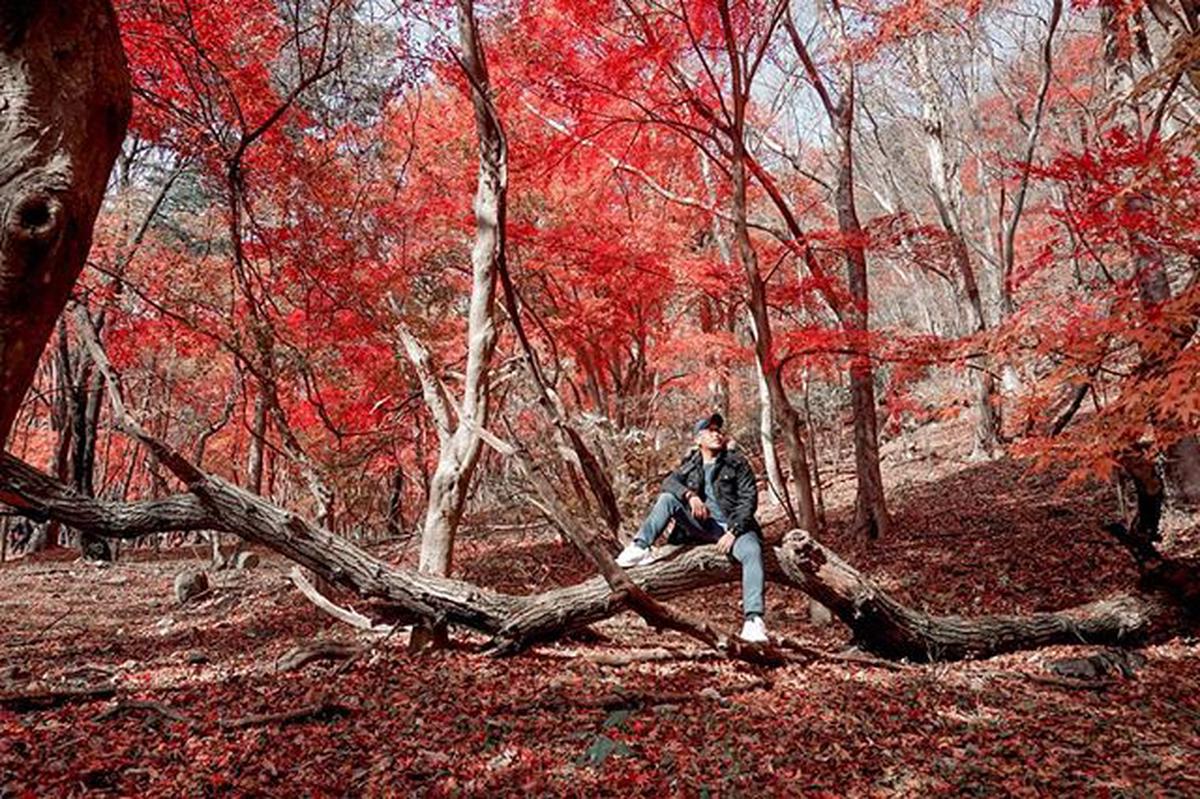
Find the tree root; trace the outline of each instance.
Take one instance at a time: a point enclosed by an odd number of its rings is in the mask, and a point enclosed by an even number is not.
[[[169,720],[193,726],[198,725],[195,720],[180,713],[169,706],[160,702],[145,700],[134,700],[122,699],[114,706],[94,716],[92,721],[103,722],[125,713],[137,711],[148,711]]]
[[[45,689],[4,694],[0,694],[0,708],[18,712],[24,712],[49,709],[72,703],[91,701],[110,698],[116,695],[118,687],[110,682],[101,685],[76,688]]]
[[[274,724],[284,725],[312,720],[324,722],[331,721],[347,717],[354,712],[349,706],[326,699],[316,703],[302,706],[292,710],[274,713],[254,715],[220,722],[220,728],[227,730],[235,730]]]
[[[283,655],[276,663],[275,670],[279,672],[286,672],[298,670],[313,662],[320,661],[339,661],[351,659],[361,653],[362,648],[357,644],[334,641],[318,641],[296,647]]]

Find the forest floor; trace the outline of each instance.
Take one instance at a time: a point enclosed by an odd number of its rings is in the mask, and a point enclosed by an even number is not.
[[[1141,650],[1148,662],[1132,676],[1076,685],[1049,677],[1047,662],[1096,650],[1065,646],[952,665],[883,667],[829,660],[765,670],[705,656],[689,639],[654,632],[630,613],[594,626],[595,638],[565,641],[502,660],[472,650],[482,640],[460,635],[458,649],[418,657],[407,654],[401,634],[373,645],[349,664],[317,662],[289,672],[277,667],[288,651],[316,640],[361,641],[356,632],[316,611],[286,580],[287,562],[267,556],[255,571],[217,571],[210,595],[182,608],[172,597],[172,580],[181,569],[201,567],[206,551],[186,548],[170,551],[130,550],[115,566],[95,566],[60,551],[0,566],[0,698],[32,690],[112,686],[116,693],[42,708],[0,708],[0,796],[357,796],[519,794],[888,796],[893,795],[1200,795],[1200,641],[1180,639]],[[1061,480],[1009,460],[977,465],[951,456],[961,438],[948,424],[941,443],[932,425],[914,455],[911,441],[890,444],[885,468],[896,525],[891,538],[872,545],[837,534],[850,488],[834,486],[828,544],[911,605],[966,614],[1051,609],[1095,598],[1126,585],[1136,576],[1128,557],[1099,528],[1118,515],[1111,486],[1063,489]],[[464,534],[457,555],[463,577],[512,592],[539,591],[590,576],[584,560],[550,534],[475,532]],[[770,588],[769,627],[833,653],[847,645],[844,627],[809,625],[807,598],[793,590]],[[736,585],[726,585],[673,600],[728,627],[738,624]],[[1194,550],[1200,543],[1196,519],[1167,518],[1167,550]],[[613,662],[655,648],[669,648],[668,660]],[[254,718],[296,711],[297,719]]]

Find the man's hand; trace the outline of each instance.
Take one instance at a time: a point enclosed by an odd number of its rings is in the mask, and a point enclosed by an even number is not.
[[[703,500],[701,500],[699,496],[692,494],[689,499],[690,511],[692,516],[699,520],[705,520],[710,516],[709,511]]]
[[[736,535],[732,532],[727,531],[723,535],[716,543],[716,547],[719,553],[727,555],[731,552],[736,540]]]

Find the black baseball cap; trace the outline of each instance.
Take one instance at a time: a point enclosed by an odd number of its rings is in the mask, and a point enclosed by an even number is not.
[[[693,429],[694,434],[698,434],[706,429],[713,428],[722,429],[724,422],[723,416],[719,413],[714,413],[699,420],[694,424]]]

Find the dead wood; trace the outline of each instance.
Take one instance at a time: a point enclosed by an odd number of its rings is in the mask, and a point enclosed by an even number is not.
[[[1073,690],[1103,691],[1116,684],[1116,680],[1110,678],[1094,680],[1090,679],[1080,679],[1033,674],[1025,674],[1025,678],[1031,682],[1042,685]]]
[[[290,650],[281,657],[276,664],[276,671],[284,672],[297,670],[311,663],[318,661],[338,661],[350,659],[361,653],[362,649],[358,644],[334,641],[318,641],[296,647]]]
[[[1128,646],[1161,639],[1194,629],[1200,593],[1195,564],[1169,559],[1145,574],[1128,592],[1053,613],[973,617],[925,614],[902,604],[808,534],[796,530],[778,547],[767,547],[763,557],[769,581],[801,589],[830,609],[863,649],[888,660],[936,661],[980,657],[1062,643],[1086,643]],[[189,486],[192,493],[171,501],[203,516],[206,527],[235,533],[273,550],[388,610],[394,618],[460,625],[493,636],[494,651],[511,654],[630,609],[633,593],[614,589],[603,575],[569,586],[527,596],[503,594],[467,582],[399,569],[340,537],[196,467],[139,428],[138,434]],[[738,566],[711,547],[693,547],[669,559],[625,571],[630,584],[658,602],[704,587],[738,580]],[[49,516],[82,519],[89,503],[96,504],[8,455],[0,458],[0,493],[22,493],[24,503],[41,509]],[[123,516],[125,504],[108,502],[107,515]],[[706,645],[719,641],[720,634],[709,630]]]
[[[94,716],[92,721],[101,722],[106,721],[123,714],[141,711],[146,711],[172,721],[186,724],[192,727],[196,725],[196,721],[180,713],[169,706],[160,702],[145,700],[132,700],[126,699],[120,701],[114,706]]]
[[[117,691],[117,687],[109,682],[101,685],[82,687],[60,688],[45,688],[14,693],[0,694],[0,707],[15,712],[24,712],[48,709],[78,702],[84,702],[113,697]]]
[[[353,709],[347,705],[328,699],[307,705],[291,710],[274,713],[253,715],[231,720],[221,720],[220,727],[227,730],[235,730],[274,724],[286,725],[310,720],[324,722],[332,721],[353,715]]]
[[[289,573],[289,578],[306,598],[322,611],[334,618],[357,629],[367,632],[389,635],[396,629],[396,625],[375,624],[365,616],[351,609],[342,607],[331,601],[323,594],[306,578],[301,570],[297,567],[292,569]]]
[[[1056,644],[1094,643],[1130,646],[1191,628],[1193,621],[1187,614],[1195,608],[1182,606],[1165,588],[1143,578],[1135,592],[1118,595],[1060,611],[1025,615],[962,616],[926,614],[902,604],[804,531],[794,531],[787,536],[779,552],[779,563],[793,582],[827,607],[853,631],[857,644],[882,657],[926,662],[988,657],[998,654]]]
[[[1093,680],[1117,675],[1128,678],[1133,676],[1147,661],[1146,657],[1139,653],[1116,649],[1108,649],[1083,657],[1057,659],[1049,664],[1050,671],[1059,676],[1075,680]]]

